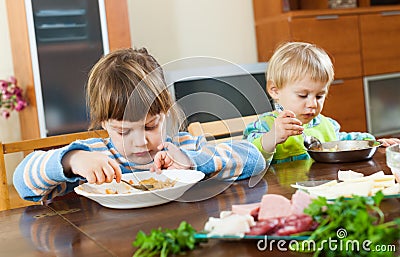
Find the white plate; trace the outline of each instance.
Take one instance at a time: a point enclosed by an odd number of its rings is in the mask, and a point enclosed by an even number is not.
[[[135,189],[123,183],[117,183],[115,180],[110,183],[106,183],[99,185],[86,183],[79,186],[74,189],[77,194],[81,195],[93,200],[106,207],[120,209],[126,209],[146,207],[166,203],[174,200],[183,195],[185,191],[186,191],[196,183],[204,178],[204,173],[192,170],[165,170],[160,174],[147,171],[124,174],[121,176],[127,181],[132,180],[136,183],[142,180],[152,178],[162,181],[169,179],[177,182],[173,187],[155,190],[145,191]],[[118,194],[105,194],[106,189],[110,189],[114,191],[118,191]]]

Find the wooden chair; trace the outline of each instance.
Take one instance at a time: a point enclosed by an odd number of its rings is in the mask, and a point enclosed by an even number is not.
[[[23,152],[26,154],[35,150],[47,150],[55,148],[59,148],[69,144],[76,140],[80,139],[84,139],[100,137],[103,138],[108,137],[108,133],[104,130],[98,130],[94,131],[88,131],[76,133],[66,134],[60,135],[37,139],[27,140],[15,142],[5,143],[0,142],[0,210],[6,210],[11,208],[9,186],[7,182],[7,177],[5,161],[5,155],[12,153]]]
[[[188,128],[188,132],[193,135],[196,136],[204,135],[208,141],[212,141],[219,142],[226,141],[232,139],[241,139],[242,137],[243,131],[248,124],[257,120],[259,115],[252,115],[250,116],[246,116],[237,118],[207,122],[202,123],[198,122],[194,122],[189,124]]]

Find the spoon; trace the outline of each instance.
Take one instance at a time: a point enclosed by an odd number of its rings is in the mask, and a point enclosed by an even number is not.
[[[136,189],[143,190],[143,191],[147,191],[153,188],[153,185],[149,184],[132,184],[129,182],[123,179],[121,179],[121,183],[122,182]]]
[[[322,144],[317,138],[313,136],[309,136],[302,132],[302,134],[304,141],[304,146],[305,146],[307,150],[316,150],[321,151],[323,149]]]
[[[307,150],[321,150],[323,149],[322,144],[319,139],[313,136],[309,136],[302,132],[304,143],[303,143]],[[279,113],[280,112],[284,110],[283,106],[278,103],[274,103],[275,111],[276,109]]]

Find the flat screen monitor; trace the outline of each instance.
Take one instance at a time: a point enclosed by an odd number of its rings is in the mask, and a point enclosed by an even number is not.
[[[393,74],[370,76],[364,78],[364,91],[366,107],[366,111],[368,132],[376,136],[382,136],[400,134],[400,73]]]
[[[267,63],[254,63],[256,64],[218,66],[218,67],[195,68],[170,72],[166,72],[166,80],[177,102],[183,110],[186,116],[187,123],[196,122],[206,122],[264,113],[272,110],[270,101],[266,91],[266,85],[265,74]]]

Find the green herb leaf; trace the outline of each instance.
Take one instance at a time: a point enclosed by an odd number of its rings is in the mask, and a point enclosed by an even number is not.
[[[395,242],[400,239],[400,218],[385,223],[383,213],[379,205],[385,196],[379,191],[374,197],[367,197],[353,196],[351,199],[339,198],[332,202],[328,201],[322,197],[313,200],[309,206],[304,212],[309,215],[320,224],[316,230],[311,234],[309,240],[314,240],[317,249],[314,254],[315,257],[322,253],[326,256],[373,256],[394,256],[395,251],[378,252],[373,250],[378,246],[395,246]],[[333,245],[338,248],[333,251],[327,243],[327,240],[336,240],[337,244]],[[367,241],[370,242],[369,248],[370,250],[362,248],[362,243]],[[359,248],[345,247],[353,244],[359,245]],[[344,233],[346,234],[339,234],[339,230]]]
[[[138,248],[132,257],[149,257],[157,255],[161,257],[166,257],[170,254],[178,254],[186,251],[187,250],[193,250],[198,243],[195,238],[196,231],[191,225],[184,221],[182,221],[177,229],[164,229],[160,228],[151,230],[150,234],[146,235],[143,231],[139,231],[136,236],[135,241],[131,244]]]

